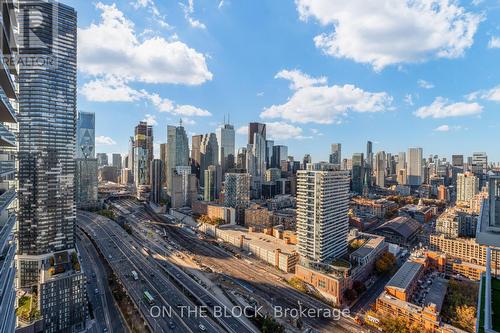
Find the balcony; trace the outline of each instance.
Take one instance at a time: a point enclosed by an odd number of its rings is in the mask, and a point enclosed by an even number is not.
[[[16,123],[17,122],[16,115],[15,111],[7,97],[2,93],[0,91],[0,122]],[[0,72],[4,71],[0,67]],[[1,77],[2,75],[0,73],[0,80],[1,82]]]
[[[7,221],[2,227],[1,225],[0,236],[0,253],[2,253],[4,249],[8,239],[15,224],[16,219],[16,215],[15,214],[11,214],[7,220]]]
[[[6,65],[4,61],[1,61],[0,66],[0,84],[8,98],[17,99],[17,94],[15,89],[16,85],[13,79],[12,80],[11,72],[7,65]]]
[[[15,147],[16,147],[16,138],[14,134],[6,127],[4,125],[0,124],[0,146]]]
[[[0,212],[1,212],[9,206],[15,198],[16,196],[16,190],[13,188],[11,188],[0,195]]]
[[[15,160],[4,160],[4,161],[0,161],[0,176],[6,176],[15,172],[16,170]]]

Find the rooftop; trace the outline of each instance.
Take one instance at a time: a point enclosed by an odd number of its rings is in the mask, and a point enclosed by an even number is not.
[[[433,303],[436,307],[436,311],[440,314],[448,286],[448,280],[441,278],[436,278],[433,283],[428,293],[425,298],[424,303],[425,307]]]
[[[352,253],[351,252],[351,256],[359,257],[362,258],[368,256],[371,252],[379,247],[381,243],[385,242],[385,238],[380,236],[375,236],[369,235],[367,241],[360,247]],[[367,236],[367,234],[362,234],[363,236]]]
[[[406,261],[403,265],[396,273],[387,284],[386,287],[391,287],[406,290],[410,284],[414,281],[417,276],[419,272],[423,267],[423,265],[419,263]]]
[[[410,237],[413,234],[418,231],[421,226],[419,222],[409,217],[400,216],[386,222],[377,228],[376,230],[388,229],[392,231],[397,233],[406,238]]]

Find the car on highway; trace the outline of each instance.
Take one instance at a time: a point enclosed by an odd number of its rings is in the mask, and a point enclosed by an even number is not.
[[[169,328],[173,330],[174,328],[175,330],[175,326],[176,327],[174,322],[173,321],[169,321],[168,324]]]
[[[97,287],[94,292],[95,292],[96,295],[99,294],[99,290]]]
[[[206,331],[206,327],[204,325],[200,324],[199,323],[198,329],[199,327],[200,331]]]

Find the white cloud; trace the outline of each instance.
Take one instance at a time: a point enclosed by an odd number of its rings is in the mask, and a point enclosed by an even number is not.
[[[180,3],[179,3],[182,8],[183,9],[185,18],[193,28],[206,29],[206,25],[198,20],[193,18],[192,15],[194,12],[194,0],[188,0],[188,4]],[[219,2],[219,4],[219,9],[221,6]]]
[[[472,13],[467,11],[453,0],[417,0],[411,1],[391,0],[377,1],[355,0],[295,0],[301,20],[305,21],[311,18],[316,19],[321,25],[331,27],[333,31],[321,34],[314,38],[315,45],[328,55],[340,58],[352,59],[357,62],[369,64],[378,71],[389,65],[405,63],[418,63],[434,58],[456,58],[462,56],[466,50],[472,46],[475,33],[479,24],[483,19],[482,15]]]
[[[207,116],[211,116],[211,113],[206,110],[189,105],[178,105],[172,112],[173,114],[185,116],[189,117],[196,116],[206,117]]]
[[[426,89],[431,89],[435,87],[432,83],[422,79],[421,79],[417,82],[419,86],[420,87]]]
[[[196,123],[197,122],[189,118],[182,118],[183,125],[195,125]]]
[[[479,98],[490,101],[496,102],[500,102],[500,85],[497,86],[492,88],[488,90],[479,90],[466,95],[466,99],[470,101],[475,100]]]
[[[222,1],[219,1],[218,8],[219,9],[221,9],[225,4],[224,0],[220,0]]]
[[[283,122],[266,122],[266,130],[267,138],[273,140],[280,140],[297,139],[299,140],[312,138],[309,136],[303,136],[303,129],[299,127]],[[248,125],[238,127],[235,132],[239,135],[246,136],[248,135]]]
[[[152,126],[156,126],[158,123],[156,119],[156,116],[150,114],[146,114],[144,119],[141,121],[146,122],[147,122],[147,124]]]
[[[242,126],[236,129],[236,133],[239,135],[248,135],[248,126]]]
[[[113,76],[128,82],[161,83],[193,85],[201,84],[212,79],[212,73],[208,70],[204,55],[191,48],[179,41],[168,41],[161,37],[153,37],[141,41],[136,34],[133,22],[126,18],[122,12],[114,5],[106,5],[100,2],[96,6],[101,12],[101,21],[97,24],[93,23],[87,27],[78,29],[79,70],[83,73],[98,77],[107,76]]]
[[[410,106],[413,106],[414,105],[413,98],[412,94],[406,94],[404,98],[405,105],[406,104]]]
[[[131,102],[139,100],[143,97],[143,93],[134,89],[129,86],[122,80],[115,77],[108,77],[103,79],[96,79],[88,82],[83,85],[80,92],[87,100],[97,102]]]
[[[488,44],[488,48],[500,48],[500,37],[494,36],[492,36]]]
[[[454,131],[458,131],[463,129],[463,127],[459,125],[456,126],[442,125],[434,129],[434,131],[439,132],[445,132]]]
[[[290,75],[286,78],[292,81],[291,89],[296,89],[286,103],[278,105],[273,105],[265,109],[259,116],[264,119],[281,118],[292,122],[325,124],[338,123],[350,112],[380,112],[389,109],[393,98],[384,92],[373,93],[365,91],[353,85],[348,84],[341,86],[336,85],[332,86],[326,86],[326,80],[320,79],[312,79],[307,76],[297,78]],[[284,77],[282,74],[276,77]],[[304,82],[304,77],[307,78]]]
[[[291,81],[290,89],[297,90],[302,88],[316,85],[320,84],[323,85],[327,83],[327,78],[325,77],[313,78],[306,74],[301,72],[300,70],[295,69],[293,70],[283,70],[279,72],[275,75],[275,79],[279,78]]]
[[[459,117],[464,116],[477,115],[481,113],[483,109],[483,107],[477,103],[466,103],[462,102],[456,103],[451,103],[446,99],[441,97],[437,97],[432,104],[428,106],[420,107],[415,113],[416,116],[423,119],[430,117],[436,119],[452,117]]]
[[[258,97],[260,97],[264,96],[264,92],[259,92],[255,95]]]
[[[111,137],[105,136],[96,136],[95,141],[97,145],[116,145],[116,143]]]

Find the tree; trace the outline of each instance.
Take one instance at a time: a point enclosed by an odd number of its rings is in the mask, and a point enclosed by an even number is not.
[[[393,270],[396,263],[396,259],[394,255],[388,252],[385,252],[375,263],[375,268],[378,274],[386,274],[392,271]]]
[[[349,301],[353,301],[357,296],[357,292],[353,289],[346,289],[344,293],[344,297]]]
[[[454,325],[466,331],[471,333],[475,331],[476,308],[477,307],[464,305],[456,308],[456,318],[454,321]]]
[[[364,283],[358,280],[357,280],[353,282],[353,289],[359,294],[360,294],[366,291],[366,287]]]

